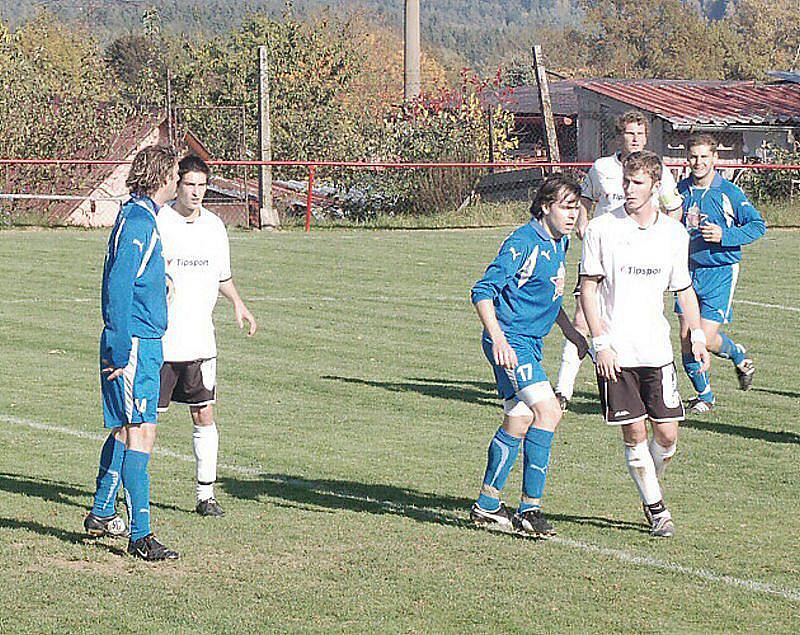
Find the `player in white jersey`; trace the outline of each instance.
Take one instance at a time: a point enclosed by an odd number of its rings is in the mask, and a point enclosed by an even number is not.
[[[158,221],[167,273],[172,282],[168,310],[168,327],[163,339],[164,363],[162,367],[159,411],[166,411],[171,401],[188,405],[194,426],[193,445],[196,459],[197,501],[196,512],[204,516],[220,516],[224,513],[214,496],[219,438],[213,411],[216,395],[216,344],[212,315],[219,292],[232,302],[236,323],[243,329],[245,320],[249,324],[248,337],[258,330],[255,319],[240,297],[232,279],[227,231],[221,219],[202,206],[210,171],[209,166],[198,157],[189,155],[180,161],[177,200],[162,208]]]
[[[649,122],[642,112],[633,110],[623,113],[615,122],[620,150],[609,156],[599,158],[594,162],[582,184],[581,211],[576,227],[576,235],[582,239],[592,208],[596,218],[624,204],[623,182],[623,161],[630,153],[644,150],[649,132]],[[573,395],[575,382],[580,366],[582,357],[573,342],[567,339],[564,344],[556,391],[556,396],[565,411]],[[670,215],[679,217],[682,200],[678,192],[675,180],[669,169],[663,167],[656,195],[658,205]],[[584,335],[588,335],[588,330],[580,303],[576,302],[575,314],[573,322],[576,329]],[[579,296],[579,283],[573,292],[575,296]]]
[[[678,221],[659,211],[653,200],[662,170],[662,162],[654,153],[644,151],[631,154],[623,161],[625,204],[590,221],[586,229],[583,246],[580,301],[591,333],[602,409],[606,423],[621,426],[628,469],[639,491],[653,536],[673,537],[675,528],[670,512],[665,506],[659,480],[676,449],[679,420],[684,420],[684,409],[677,387],[677,379],[669,333],[671,328],[664,315],[664,291],[675,292],[691,332],[692,350],[695,359],[707,368],[709,363],[697,300],[688,269],[689,235]],[[649,418],[653,435],[649,442],[646,422]]]

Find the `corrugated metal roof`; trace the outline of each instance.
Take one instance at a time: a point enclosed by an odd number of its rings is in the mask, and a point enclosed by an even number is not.
[[[696,126],[701,125],[721,126],[734,125],[800,125],[800,85],[792,83],[762,84],[751,81],[698,81],[676,80],[606,80],[585,80],[580,83],[582,87],[654,114],[676,125]]]

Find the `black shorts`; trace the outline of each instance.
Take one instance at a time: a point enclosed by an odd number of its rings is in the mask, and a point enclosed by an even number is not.
[[[166,411],[171,402],[192,406],[201,406],[215,403],[216,381],[216,358],[182,362],[163,362],[160,373],[160,391],[158,407],[158,411]]]
[[[606,423],[613,425],[626,425],[648,418],[657,423],[685,419],[685,412],[677,387],[677,375],[674,362],[662,367],[642,367],[624,368],[617,375],[617,380],[613,382],[597,376],[602,410]]]

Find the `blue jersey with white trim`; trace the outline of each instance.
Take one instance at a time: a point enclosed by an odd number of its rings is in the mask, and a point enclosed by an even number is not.
[[[132,336],[150,339],[161,338],[166,330],[167,314],[165,265],[163,260],[161,242],[156,223],[157,206],[149,197],[134,197],[122,206],[110,236],[104,266],[102,288],[102,312],[105,329],[104,348],[101,352],[101,358],[115,368],[123,368],[128,364]]]
[[[766,228],[764,220],[747,198],[742,190],[716,172],[709,188],[701,188],[694,186],[692,177],[684,178],[678,185],[678,190],[683,198],[683,222],[690,234],[689,258],[691,267],[710,267],[734,264],[741,260],[741,246],[751,243],[764,235]],[[708,243],[703,238],[699,226],[710,223],[722,227],[722,243]]]
[[[536,219],[532,219],[529,223],[515,230],[503,243],[496,258],[488,267],[483,277],[472,287],[471,298],[473,303],[486,299],[492,299],[499,324],[505,333],[544,338],[548,334],[554,323],[562,303],[565,277],[565,258],[568,245],[568,237],[553,239]]]

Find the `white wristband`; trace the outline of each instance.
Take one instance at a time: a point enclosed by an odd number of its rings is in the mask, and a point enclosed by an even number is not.
[[[602,334],[592,338],[592,345],[595,352],[598,352],[612,348],[611,347],[611,340],[610,335],[606,334]]]
[[[699,328],[695,329],[691,329],[690,338],[692,343],[701,343],[706,346],[707,342],[707,338],[703,330]]]

